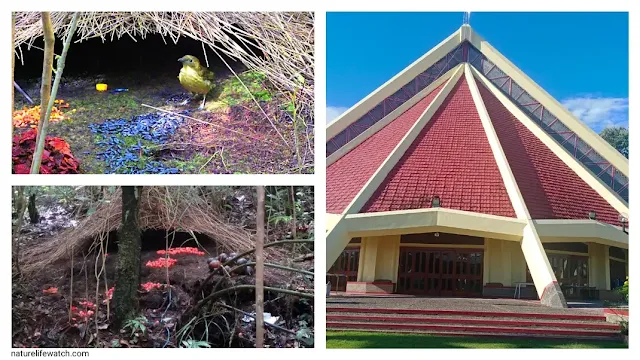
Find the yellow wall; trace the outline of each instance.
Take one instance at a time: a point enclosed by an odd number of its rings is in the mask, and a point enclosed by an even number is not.
[[[610,290],[610,274],[609,251],[609,247],[605,245],[594,243],[589,243],[589,286],[593,286],[600,290]]]
[[[397,278],[397,269],[399,257],[399,253],[400,235],[388,235],[390,236],[370,237],[366,237],[362,238],[360,250],[360,259],[358,273],[358,281],[363,282],[371,282],[382,279],[389,280],[396,282]]]
[[[400,235],[393,235],[391,236],[385,236],[379,238],[376,264],[375,277],[376,280],[391,280],[393,283],[397,282],[397,278],[399,255]]]
[[[492,239],[485,239],[484,266],[483,280],[484,284],[489,283],[501,283],[505,286],[512,286],[517,282],[524,282],[526,279],[526,263],[519,243],[517,242]]]

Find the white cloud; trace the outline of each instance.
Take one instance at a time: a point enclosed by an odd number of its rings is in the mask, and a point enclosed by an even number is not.
[[[593,129],[598,131],[607,126],[621,126],[628,127],[628,98],[597,97],[590,95],[580,97],[575,97],[566,99],[562,102],[564,106],[576,116]]]
[[[349,109],[345,107],[341,107],[327,106],[326,111],[327,123],[328,123],[336,118]]]

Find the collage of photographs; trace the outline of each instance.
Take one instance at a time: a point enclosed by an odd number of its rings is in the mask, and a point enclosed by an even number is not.
[[[12,170],[5,183],[11,190],[11,288],[10,346],[5,345],[11,357],[107,357],[111,348],[305,348],[322,358],[341,349],[629,349],[629,126],[630,12],[427,12],[339,12],[317,11],[5,11],[12,28]]]

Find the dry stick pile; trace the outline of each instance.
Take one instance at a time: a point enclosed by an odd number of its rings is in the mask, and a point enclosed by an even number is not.
[[[194,188],[167,187],[145,187],[142,194],[140,205],[139,223],[142,230],[154,229],[165,230],[172,230],[204,234],[215,240],[216,244],[227,251],[243,252],[253,248],[255,244],[254,235],[245,229],[226,222],[223,216],[204,199],[196,194]],[[95,212],[80,222],[77,227],[64,232],[56,237],[37,246],[25,250],[21,257],[22,270],[25,275],[34,274],[52,264],[62,260],[68,260],[72,249],[75,256],[92,247],[99,247],[99,240],[105,238],[104,233],[117,230],[121,222],[121,193],[119,189],[99,206]],[[281,250],[272,249],[265,252],[266,257],[276,262],[284,257]]]

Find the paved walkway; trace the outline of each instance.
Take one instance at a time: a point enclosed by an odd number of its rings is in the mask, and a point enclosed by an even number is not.
[[[327,298],[327,307],[383,308],[427,309],[440,310],[456,310],[471,311],[533,313],[566,314],[603,314],[603,309],[599,307],[592,307],[580,306],[588,303],[573,303],[578,306],[567,309],[558,309],[541,305],[539,301],[535,300],[503,299],[463,298],[431,297],[422,297],[398,294],[374,296],[366,295],[336,295],[332,293],[331,297]]]

